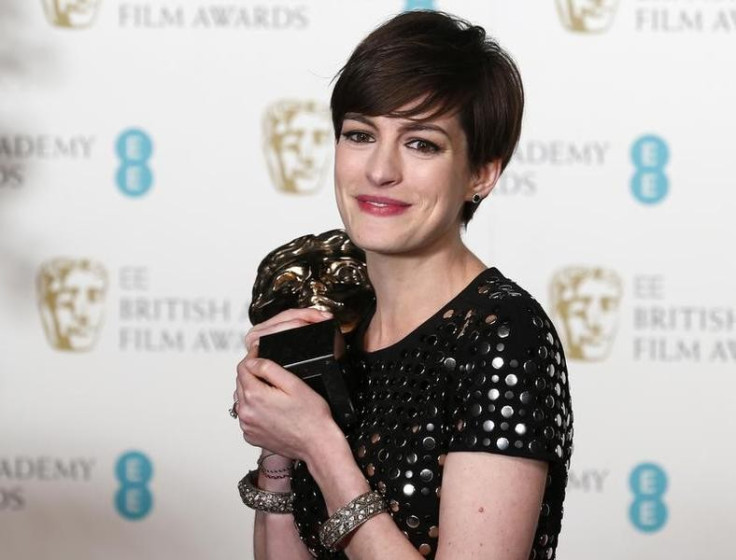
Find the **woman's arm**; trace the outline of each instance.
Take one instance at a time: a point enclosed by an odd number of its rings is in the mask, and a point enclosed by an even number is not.
[[[254,560],[305,560],[313,558],[301,540],[291,514],[278,514],[256,511],[254,527]],[[255,358],[258,354],[258,344],[261,336],[322,321],[332,316],[316,309],[299,309],[286,311],[253,327],[245,337],[246,357]],[[259,489],[272,492],[291,492],[291,484],[288,478],[273,479],[265,476],[260,468],[257,483]],[[293,459],[266,452],[261,455],[262,461],[267,454],[267,468],[278,471],[293,466]],[[245,402],[241,401],[238,408],[245,406]],[[233,398],[239,399],[237,389]]]
[[[546,462],[487,453],[456,452],[448,454],[445,462],[440,507],[440,530],[436,560],[524,560],[528,558],[534,536],[545,486],[548,466]],[[354,459],[342,434],[333,434],[323,440],[307,462],[312,475],[322,491],[330,514],[370,488]],[[368,521],[357,529],[347,541],[345,552],[350,560],[381,560],[388,558],[399,560],[413,560],[424,558],[410,543],[388,514],[383,513]]]
[[[512,560],[527,558],[532,542],[546,481],[547,462],[530,459],[521,459],[479,452],[466,452],[458,450],[448,454],[444,467],[437,560],[477,559]],[[330,514],[371,489],[356,462],[344,435],[332,419],[327,403],[301,380],[269,360],[249,359],[240,363],[238,377],[239,417],[246,440],[251,444],[272,449],[287,457],[296,457],[304,460],[322,492]],[[344,542],[349,560],[419,560],[423,557],[412,545],[387,513],[381,513],[363,524]],[[270,545],[273,536],[267,532],[265,541]]]
[[[547,478],[548,463],[538,460],[479,452],[450,452],[445,460],[440,507],[439,538],[437,560],[460,559],[527,560],[532,546]]]
[[[330,515],[356,497],[371,490],[363,474],[354,459],[346,439],[334,423],[328,433],[323,434],[318,446],[309,450],[306,462],[311,475],[320,488]],[[370,519],[350,535],[341,545],[347,545],[344,551],[350,560],[384,560],[388,558],[395,560],[419,560],[424,557],[416,550],[387,513],[382,513]]]
[[[254,530],[254,560],[282,560],[286,559],[303,560],[311,560],[311,556],[306,547],[300,538],[292,514],[275,514],[256,511]],[[282,479],[269,479],[259,472],[257,485],[260,489],[273,492],[291,492],[291,484],[288,478]],[[270,469],[281,469],[291,465],[293,461],[283,457],[271,455],[268,459]]]

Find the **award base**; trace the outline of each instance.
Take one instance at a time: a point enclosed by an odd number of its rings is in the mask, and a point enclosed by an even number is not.
[[[328,320],[322,322],[263,336],[259,343],[259,357],[270,359],[299,377],[326,400],[330,407],[333,417],[338,425],[344,430],[353,426],[357,420],[341,361],[345,352],[345,343],[336,321]]]

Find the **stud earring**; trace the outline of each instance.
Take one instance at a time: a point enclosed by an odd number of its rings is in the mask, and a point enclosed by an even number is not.
[[[477,205],[481,202],[482,198],[480,194],[476,193],[472,196],[471,202],[476,205]]]

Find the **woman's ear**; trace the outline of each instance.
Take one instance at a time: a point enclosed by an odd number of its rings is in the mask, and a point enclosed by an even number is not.
[[[501,174],[501,159],[496,159],[481,166],[474,175],[467,196],[468,201],[472,200],[473,196],[478,194],[482,200],[487,197],[495,186]]]

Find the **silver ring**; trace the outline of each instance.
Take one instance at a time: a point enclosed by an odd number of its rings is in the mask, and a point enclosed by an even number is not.
[[[230,416],[235,419],[238,417],[237,411],[237,407],[239,403],[240,402],[236,399],[233,404],[231,408],[229,409],[228,410]]]

